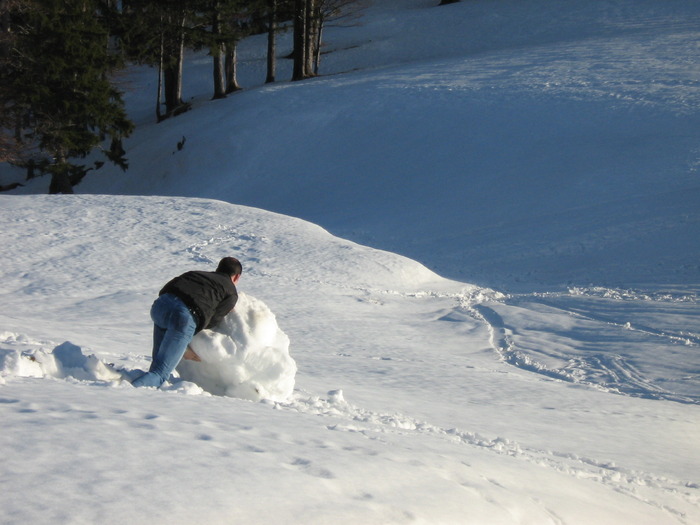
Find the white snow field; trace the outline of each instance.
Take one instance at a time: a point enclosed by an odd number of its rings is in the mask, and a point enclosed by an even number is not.
[[[0,197],[0,241],[5,255],[0,266],[0,524],[81,524],[685,524],[700,524],[700,2],[687,0],[468,0],[436,8],[437,0],[372,0],[358,26],[328,28],[319,78],[289,84],[290,65],[281,60],[278,84],[264,85],[264,37],[251,37],[240,44],[242,93],[211,102],[210,57],[191,54],[185,72],[185,92],[194,110],[169,121],[154,124],[154,71],[133,67],[128,77],[127,107],[139,127],[127,144],[131,169],[92,171],[72,196],[43,196],[49,181],[41,178]],[[216,332],[204,332],[193,342],[205,363],[182,363],[176,376],[161,389],[133,388],[126,379],[149,367],[151,347],[150,305],[166,280],[190,269],[210,270],[228,254],[242,259],[241,303]],[[2,165],[2,182],[18,180],[22,173]],[[280,57],[290,51],[289,33],[281,36]]]

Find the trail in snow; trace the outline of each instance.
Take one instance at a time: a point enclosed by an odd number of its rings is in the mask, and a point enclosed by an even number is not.
[[[460,307],[488,326],[491,346],[503,361],[518,368],[564,381],[583,384],[609,392],[651,399],[662,399],[691,404],[700,404],[700,357],[697,351],[700,341],[699,335],[687,328],[698,324],[697,295],[685,293],[646,293],[628,290],[612,290],[599,287],[591,290],[574,289],[567,293],[504,295],[491,292],[469,294],[460,299]],[[553,319],[551,326],[532,319],[532,310],[548,313],[549,317],[566,318],[564,324]],[[658,328],[636,321],[648,317],[654,322],[667,321],[670,328]],[[654,369],[655,376],[651,377],[644,369]],[[619,319],[627,312],[631,319]],[[558,322],[558,334],[554,333],[554,325]]]
[[[613,462],[580,456],[576,454],[524,447],[518,443],[503,437],[488,438],[477,433],[455,428],[445,428],[421,421],[404,414],[374,412],[353,405],[345,400],[342,391],[330,391],[327,398],[298,393],[291,402],[275,404],[277,408],[326,417],[335,420],[326,427],[333,431],[359,433],[370,439],[379,439],[381,435],[387,433],[432,435],[462,445],[474,447],[535,464],[540,467],[551,469],[576,478],[589,480],[613,488],[624,495],[668,512],[682,523],[686,523],[684,511],[654,500],[654,491],[659,490],[676,498],[681,505],[697,505],[695,490],[700,487],[694,481],[673,479],[647,472],[640,472],[619,467]]]

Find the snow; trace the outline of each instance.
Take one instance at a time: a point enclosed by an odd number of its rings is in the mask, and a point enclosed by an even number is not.
[[[700,330],[700,182],[700,63],[697,58],[700,4],[683,0],[530,0],[471,0],[437,8],[433,0],[374,0],[357,26],[328,28],[320,78],[289,84],[290,64],[281,60],[278,84],[263,85],[265,38],[248,38],[240,47],[242,93],[211,102],[210,58],[196,53],[187,58],[185,92],[195,109],[170,121],[153,122],[154,72],[133,67],[125,96],[138,128],[127,144],[131,169],[92,171],[72,196],[42,196],[49,182],[41,178],[0,197],[2,264],[0,268],[0,450],[4,451],[0,490],[0,523],[512,524],[579,523],[690,524],[700,522]],[[222,256],[236,256],[244,263],[240,305],[216,332],[203,332],[193,343],[204,362],[186,363],[163,389],[133,388],[125,379],[149,366],[151,334],[149,307],[165,281],[190,269],[211,270]],[[2,166],[3,184],[22,174]],[[284,34],[279,55],[289,52],[291,34]]]
[[[86,381],[118,381],[122,380],[122,374],[110,367],[93,355],[85,355],[80,347],[67,341],[55,347],[50,353],[42,349],[29,354],[14,349],[0,350],[0,377],[10,376],[25,377],[49,377],[61,379],[69,378]],[[5,333],[3,339],[11,341],[17,340],[13,335]]]
[[[212,395],[225,395],[255,401],[265,400],[282,401],[289,399],[293,392],[296,364],[289,354],[289,338],[279,329],[274,315],[262,301],[241,293],[235,309],[213,330],[204,330],[196,335],[190,345],[201,361],[182,360],[176,369],[181,379],[194,383]]]

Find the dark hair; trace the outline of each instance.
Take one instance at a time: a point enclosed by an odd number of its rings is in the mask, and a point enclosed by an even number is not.
[[[239,260],[233,257],[225,257],[220,261],[216,270],[218,272],[224,273],[230,276],[233,276],[242,274],[242,266]]]

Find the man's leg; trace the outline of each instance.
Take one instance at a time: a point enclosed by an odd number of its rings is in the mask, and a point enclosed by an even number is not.
[[[164,381],[168,379],[170,375],[182,358],[188,346],[194,335],[196,325],[189,310],[184,307],[175,309],[171,314],[169,323],[162,340],[157,354],[150,367],[149,372],[158,374]]]
[[[152,360],[155,360],[163,340],[166,330],[166,329],[154,323],[153,330],[153,341],[152,356]]]
[[[173,310],[178,304],[174,297],[166,294],[158,297],[151,307],[150,314],[152,320],[154,324],[153,336],[152,361],[155,360],[163,340]]]
[[[131,383],[135,386],[161,386],[169,377],[182,358],[196,330],[196,323],[186,306],[178,299],[172,296],[162,296],[154,304],[151,312],[154,323],[154,339],[153,360],[148,372]]]

